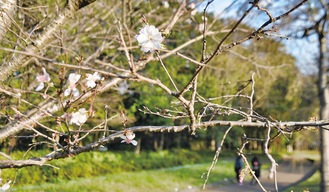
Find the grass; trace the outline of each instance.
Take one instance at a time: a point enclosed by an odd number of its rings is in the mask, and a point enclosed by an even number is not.
[[[114,191],[144,192],[150,191],[154,192],[182,190],[197,186],[201,187],[206,179],[201,177],[210,166],[214,152],[208,153],[198,153],[202,158],[196,158],[196,156],[190,154],[185,151],[177,151],[175,152],[166,152],[145,154],[135,157],[130,154],[96,153],[69,159],[66,161],[61,161],[56,165],[63,169],[71,176],[78,168],[73,169],[72,165],[79,165],[79,170],[81,173],[92,172],[97,172],[97,167],[109,167],[112,169],[103,169],[103,172],[97,175],[87,174],[83,177],[67,177],[67,179],[61,178],[48,173],[47,177],[53,177],[40,182],[25,182],[31,184],[13,185],[13,191],[25,192],[34,191],[42,192],[45,191],[49,192],[54,191],[67,191],[71,192],[78,191],[93,191],[97,192]],[[231,181],[235,181],[235,177],[233,169],[235,155],[231,153],[221,156],[215,168],[211,173],[208,183],[227,183]],[[313,189],[316,185],[316,178],[300,186],[291,188],[295,191],[302,191],[299,189]],[[263,169],[267,169],[269,164],[268,159],[262,154],[258,154],[263,164]],[[116,163],[122,161],[124,165],[128,164],[135,167],[126,168],[120,164],[117,165],[124,168],[118,169]],[[172,164],[172,160],[180,159],[184,157],[184,161]],[[194,162],[200,164],[195,164],[180,166],[176,165]],[[250,159],[255,153],[251,153],[247,155]],[[159,166],[171,167],[173,168],[159,168]],[[289,157],[293,157],[297,154],[290,154]],[[281,158],[275,155],[276,160]],[[64,165],[71,163],[68,167]],[[80,165],[82,160],[82,168]],[[152,163],[155,160],[156,164]]]
[[[209,162],[211,157],[210,155],[204,154],[200,154],[196,152],[180,149],[182,150],[176,150],[156,152],[144,152],[139,155],[137,155],[132,152],[95,152],[85,153],[74,157],[50,162],[54,166],[60,169],[55,169],[49,166],[43,166],[41,167],[37,166],[27,167],[20,169],[9,169],[3,170],[1,174],[2,178],[14,180],[16,186],[29,184],[31,185],[35,185],[46,182],[53,183],[59,182],[65,180],[75,180],[78,178],[84,178],[95,177],[107,174],[115,174],[123,172],[134,172],[178,166],[188,164],[195,164]]]
[[[311,159],[315,161],[320,161],[320,155],[319,151],[315,150],[311,151],[304,151],[298,150],[300,151],[295,151],[291,153],[286,153],[282,155],[282,158],[294,159],[296,160]]]
[[[82,192],[92,191],[99,192],[114,191],[112,192],[121,191],[138,192],[153,191],[151,192],[170,191],[181,190],[189,188],[192,186],[202,186],[205,179],[200,177],[206,172],[210,165],[210,163],[205,164],[198,164],[194,165],[177,167],[173,168],[147,171],[133,172],[123,172],[115,174],[108,174],[98,177],[84,178],[68,181],[61,181],[57,183],[44,183],[37,185],[28,185],[16,188],[13,190],[20,192],[37,191],[41,192],[45,191],[49,192],[56,191],[66,192],[65,191],[73,192],[77,191]],[[222,160],[217,163],[215,168],[211,173],[208,183],[222,181],[224,182],[234,177],[233,166],[233,160]]]

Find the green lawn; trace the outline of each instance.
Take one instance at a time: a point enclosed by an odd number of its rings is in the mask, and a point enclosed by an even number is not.
[[[136,156],[132,153],[90,153],[72,158],[67,159],[64,161],[54,162],[60,169],[54,172],[53,168],[26,168],[18,171],[17,179],[18,183],[13,185],[13,191],[45,191],[49,192],[54,191],[68,192],[81,191],[101,191],[113,191],[146,192],[150,191],[154,192],[183,190],[192,187],[201,187],[205,180],[204,176],[212,162],[213,153],[201,153],[191,152],[184,150],[180,150],[175,152],[147,153]],[[235,154],[227,154],[220,157],[218,162],[211,174],[208,183],[230,183],[235,181],[235,174],[233,169]],[[302,191],[302,189],[313,189],[309,191],[315,191],[319,179],[315,176],[311,178],[300,185],[292,188],[286,191]],[[263,163],[263,169],[268,168],[269,163],[264,155],[259,155]],[[187,162],[198,163],[184,166],[176,166],[182,164],[186,164]],[[294,154],[290,154],[289,157],[294,157]],[[275,159],[281,159],[277,155]],[[173,167],[171,168],[159,168],[161,167]],[[32,182],[34,178],[39,179]],[[24,183],[30,183],[25,186]],[[43,177],[42,181],[39,177]]]
[[[69,181],[62,181],[55,183],[47,183],[31,186],[32,185],[22,186],[13,190],[18,191],[45,191],[49,192],[51,191],[72,192],[77,191],[81,192],[86,191],[97,191],[101,192],[114,191],[144,192],[150,191],[154,192],[167,191],[172,191],[186,189],[192,186],[202,186],[204,179],[202,176],[207,170],[211,163],[201,164],[187,166],[177,167],[169,169],[155,170],[135,172],[123,172],[116,174],[109,174],[99,177],[81,178]],[[212,172],[208,183],[219,182],[228,182],[234,178],[233,161],[227,160],[223,160],[218,162],[215,168]]]

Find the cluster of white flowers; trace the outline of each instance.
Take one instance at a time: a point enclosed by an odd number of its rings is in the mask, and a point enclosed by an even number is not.
[[[139,34],[135,36],[136,39],[141,47],[141,51],[146,52],[144,53],[151,52],[151,53],[162,48],[162,44],[161,43],[163,40],[163,38],[159,30],[155,26],[151,25],[145,25],[139,32]]]
[[[71,114],[65,114],[61,117],[69,119],[69,124],[75,124],[79,126],[83,125],[87,120],[88,118],[88,113],[86,109],[84,108],[80,108],[78,111]],[[131,144],[135,146],[139,143],[135,140],[134,141],[135,135],[131,130],[125,130],[122,136],[121,134],[120,137],[122,139],[121,143]]]
[[[80,80],[81,76],[80,74],[72,73],[70,73],[68,79],[68,88],[64,90],[64,96],[68,96],[72,94],[74,98],[79,97],[80,93],[77,87],[77,82]],[[78,111],[71,114],[65,114],[61,117],[64,118],[69,119],[69,123],[71,124],[75,124],[79,126],[83,124],[87,121],[88,116],[88,112],[83,108],[82,108],[78,110]],[[36,76],[37,81],[40,83],[36,89],[34,90],[36,91],[40,91],[44,88],[45,84],[51,80],[50,75],[46,72],[45,68],[42,68],[42,70],[43,74],[39,75]],[[92,88],[96,87],[96,82],[101,80],[101,76],[96,72],[93,74],[86,74],[86,85],[88,88]],[[53,111],[57,111],[58,109],[57,105],[55,105],[49,110]],[[62,105],[65,106],[67,102],[65,100]],[[1,187],[0,190],[1,192]]]
[[[79,80],[81,76],[80,74],[72,73],[70,73],[68,78],[69,84],[67,89],[65,89],[64,94],[64,96],[69,96],[71,93],[74,97],[78,97],[80,94],[79,90],[77,89],[76,85]],[[42,68],[42,70],[43,74],[39,74],[36,76],[36,80],[40,83],[39,84],[35,89],[35,91],[40,91],[45,88],[45,83],[48,83],[51,79],[50,75],[47,73],[45,68]],[[100,80],[101,80],[101,76],[97,73],[99,72],[95,72],[94,74],[86,74],[86,86],[90,88],[94,88],[96,86],[96,82]]]
[[[43,66],[42,70],[43,74],[40,75],[39,73],[36,77],[36,79],[39,83],[39,84],[35,89],[35,91],[42,91],[40,90],[44,89],[45,83],[49,82],[51,79],[49,74],[47,73],[45,68]]]
[[[121,143],[131,144],[135,146],[139,143],[135,140],[134,141],[135,135],[132,131],[128,130],[126,130],[123,135],[120,136],[122,140]]]

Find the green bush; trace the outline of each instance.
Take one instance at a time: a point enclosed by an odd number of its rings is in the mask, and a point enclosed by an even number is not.
[[[175,149],[170,151],[150,152],[142,152],[141,154],[137,155],[132,152],[100,152],[96,151],[82,154],[68,159],[56,160],[49,162],[52,166],[45,165],[40,167],[38,166],[27,167],[19,169],[9,169],[3,170],[2,175],[3,178],[14,179],[16,176],[16,185],[33,184],[45,182],[57,182],[65,180],[70,180],[81,177],[86,177],[97,176],[107,174],[134,171],[157,169],[189,164],[199,163],[205,161],[204,157],[196,152],[182,149]],[[43,155],[47,153],[46,151],[34,151],[25,156],[25,158]],[[22,152],[16,152],[13,156],[20,158],[25,154]]]

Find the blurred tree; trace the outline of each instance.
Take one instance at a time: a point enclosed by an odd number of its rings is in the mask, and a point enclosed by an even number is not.
[[[292,37],[297,38],[301,38],[307,40],[314,40],[316,43],[316,51],[312,50],[312,53],[316,54],[318,71],[317,80],[318,95],[320,108],[319,113],[319,119],[329,119],[329,100],[328,77],[328,66],[329,66],[327,54],[328,50],[328,31],[329,27],[328,22],[329,16],[329,1],[325,0],[311,0],[304,7],[300,9],[298,13],[294,13],[290,15],[282,21],[281,26],[286,26],[286,30],[289,30]],[[321,165],[321,191],[329,191],[329,158],[327,154],[329,153],[329,133],[326,129],[321,129],[320,133],[320,137]],[[310,52],[313,45],[307,47],[303,47],[306,52]],[[294,24],[288,25],[284,22],[290,22],[294,20]]]

